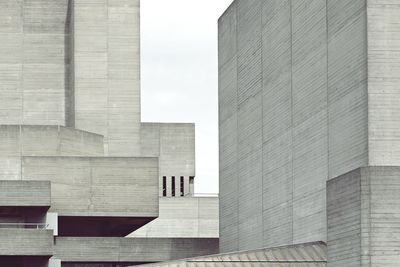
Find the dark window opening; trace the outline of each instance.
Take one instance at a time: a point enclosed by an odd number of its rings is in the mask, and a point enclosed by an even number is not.
[[[180,178],[180,195],[183,196],[184,196],[184,178],[182,175]]]
[[[172,176],[172,189],[171,187],[172,191],[172,195],[174,198],[175,194],[175,176]]]
[[[167,196],[167,185],[166,176],[163,176],[163,195],[164,197]]]

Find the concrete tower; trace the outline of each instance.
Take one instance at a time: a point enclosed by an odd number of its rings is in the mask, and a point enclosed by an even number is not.
[[[236,0],[219,19],[219,112],[220,146],[220,247],[223,252],[248,250],[317,241],[328,242],[328,266],[392,266],[400,264],[398,236],[399,232],[400,174],[396,166],[400,166],[400,69],[400,45],[399,40],[400,4],[396,1],[362,0],[347,1],[293,0]]]
[[[193,182],[195,175],[195,124],[140,123],[140,0],[6,0],[0,2],[0,256],[0,266],[63,267],[93,266],[113,267],[175,259],[218,252],[218,198],[194,198]],[[133,231],[132,238],[124,238]],[[134,232],[148,223],[140,232]]]

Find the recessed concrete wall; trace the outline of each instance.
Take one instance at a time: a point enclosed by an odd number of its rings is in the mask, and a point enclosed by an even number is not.
[[[0,124],[19,124],[66,125],[68,113],[66,94],[69,90],[68,76],[70,69],[70,57],[67,44],[70,37],[68,28],[69,0],[38,0],[32,1],[16,0],[6,0],[0,2],[0,56],[1,60],[0,67]]]

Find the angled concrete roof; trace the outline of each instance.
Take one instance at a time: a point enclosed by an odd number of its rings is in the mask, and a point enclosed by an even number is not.
[[[171,266],[241,266],[280,266],[281,264],[285,266],[326,266],[326,244],[323,242],[314,242],[273,248],[266,248],[257,250],[220,254],[194,258],[171,262],[158,263],[146,265],[147,267],[152,266],[164,267]]]

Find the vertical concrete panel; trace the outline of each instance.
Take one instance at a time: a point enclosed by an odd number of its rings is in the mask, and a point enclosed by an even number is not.
[[[108,89],[107,70],[107,20],[108,16],[107,1],[103,0],[81,0],[73,2],[73,11],[74,17],[73,30],[74,34],[73,57],[74,63],[75,107],[75,127],[87,131],[100,134],[105,136],[105,152],[108,152],[106,145],[108,141],[107,128],[108,123],[107,118]]]
[[[367,127],[367,66],[366,5],[365,0],[346,1],[334,0],[329,0],[327,9],[328,18],[328,71],[329,131],[329,178],[332,178],[361,166],[365,166],[368,162],[367,155],[368,143],[367,136],[368,132]]]
[[[327,220],[328,262],[328,266],[361,266],[361,239],[360,241],[361,230],[361,170],[357,169],[327,182]]]
[[[238,212],[239,225],[239,250],[248,249],[253,249],[262,246],[263,238],[262,215],[262,194],[262,78],[261,43],[261,1],[257,0],[246,1],[240,0],[237,3],[237,52],[238,110],[238,178],[239,203]]]
[[[105,151],[107,155],[127,156],[140,155],[140,35],[139,11],[140,5],[138,0],[132,1],[102,0],[88,1],[75,1],[74,8],[74,32],[75,106],[76,111],[75,124],[77,128],[105,135]]]
[[[0,2],[0,55],[1,59],[0,66],[0,124],[19,124],[22,120],[22,83],[23,43],[23,0],[8,0]]]
[[[369,131],[369,165],[387,165],[389,166],[400,165],[400,123],[399,119],[400,113],[400,95],[398,89],[400,85],[400,27],[398,26],[400,13],[400,3],[393,1],[388,1],[368,0],[368,83],[369,115],[368,119]]]
[[[327,38],[326,11],[326,2],[318,0],[303,0],[299,1],[292,1],[292,81],[293,121],[293,175],[294,179],[293,190],[293,243],[301,243],[318,240],[326,240],[325,186],[328,170],[327,147],[328,143],[327,136]]]
[[[220,195],[225,196],[221,198],[219,213],[219,217],[221,218],[219,227],[220,237],[219,243],[221,252],[234,251],[239,249],[238,216],[238,189],[237,156],[237,58],[237,2],[234,2],[219,20],[219,38],[218,40],[219,46],[219,141],[220,146],[219,153],[220,162],[219,177],[219,181]]]
[[[107,42],[108,64],[108,151],[109,155],[125,155],[127,156],[140,154],[140,0],[108,0],[108,40]]]
[[[293,236],[292,231],[292,189],[293,185],[292,160],[292,116],[291,51],[291,1],[272,0],[274,1],[262,1],[262,49],[263,83],[263,179],[263,223],[264,247],[278,246],[292,243]]]
[[[68,14],[68,0],[55,1],[49,0],[25,0],[23,8],[23,57],[22,80],[23,96],[22,119],[21,123],[39,125],[37,124],[66,125],[65,102],[65,93],[68,87],[69,57],[66,50],[65,42],[68,38],[67,18]]]

